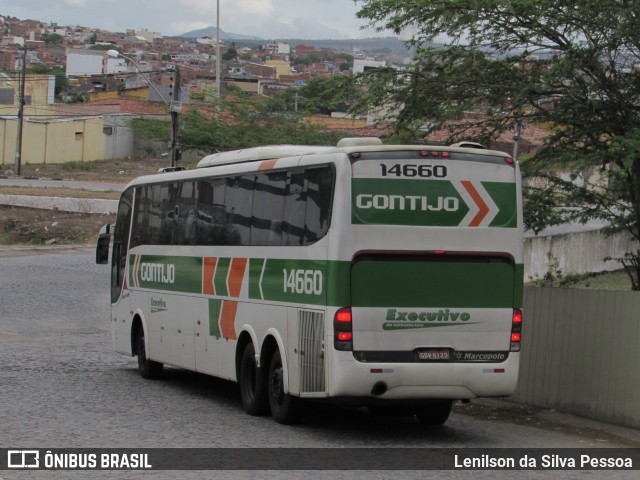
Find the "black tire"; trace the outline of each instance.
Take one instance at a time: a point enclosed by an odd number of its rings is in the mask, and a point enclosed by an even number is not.
[[[268,383],[268,398],[272,416],[278,423],[285,424],[290,424],[297,423],[301,417],[301,400],[297,397],[292,396],[284,393],[284,374],[280,350],[276,350],[273,355],[269,364]]]
[[[452,406],[452,400],[446,400],[424,405],[417,408],[416,412],[416,416],[420,423],[425,425],[436,426],[443,425],[447,420],[450,414]]]
[[[152,360],[148,359],[146,355],[145,339],[143,330],[140,329],[137,340],[138,369],[142,377],[146,379],[157,379],[162,376],[163,364]]]
[[[239,382],[242,402],[244,410],[250,415],[256,416],[268,414],[269,408],[267,395],[266,380],[263,370],[257,367],[255,360],[255,349],[252,343],[248,343],[244,349],[240,361],[240,365]]]

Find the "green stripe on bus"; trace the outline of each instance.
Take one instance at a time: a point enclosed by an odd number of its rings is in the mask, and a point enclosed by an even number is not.
[[[222,300],[214,299],[209,299],[209,330],[210,336],[214,336],[220,338],[221,334],[219,323],[220,314],[222,306]]]
[[[513,266],[507,262],[488,263],[472,262],[361,261],[352,266],[350,261],[250,258],[248,271],[249,277],[248,299],[252,300],[326,306],[386,307],[390,305],[401,307],[446,306],[491,308],[522,307],[524,264]],[[130,255],[130,284],[134,286],[134,274],[141,288],[168,292],[202,294],[202,257],[186,257],[151,255],[140,255],[137,272],[133,270],[135,255]],[[231,258],[219,258],[214,280],[217,298],[229,296],[226,281],[231,262]],[[221,300],[214,298],[209,301],[210,327],[219,333],[219,320]]]
[[[352,298],[354,307],[443,307],[454,306],[458,308],[514,308],[515,289],[522,280],[516,278],[518,269],[505,262],[490,263],[462,262],[450,262],[443,260],[438,262],[394,261],[362,261],[355,264],[352,269]]]
[[[255,258],[251,258],[249,261],[249,298],[258,299],[263,299],[260,291],[260,279],[265,262],[265,259]]]
[[[219,257],[217,263],[216,270],[214,276],[214,284],[215,292],[217,296],[228,296],[227,280],[231,259],[229,258],[225,258]]]
[[[138,283],[139,288],[173,292],[192,293],[202,293],[202,257],[163,256],[159,255],[140,255],[136,271],[131,272],[131,277],[135,276]],[[132,270],[136,256],[130,255],[130,265]],[[131,281],[131,286],[137,285]]]
[[[352,224],[361,224],[409,225],[422,226],[457,226],[470,209],[449,180],[425,180],[421,181],[393,179],[352,178]]]
[[[516,187],[515,183],[495,182],[482,182],[483,186],[491,197],[499,209],[498,213],[492,221],[489,226],[494,227],[513,228],[517,227],[517,216]]]
[[[352,224],[412,225],[417,226],[469,226],[460,224],[471,219],[464,219],[472,206],[475,211],[481,211],[481,218],[487,215],[493,216],[489,227],[515,228],[517,224],[516,184],[512,182],[481,182],[482,188],[477,189],[471,184],[469,195],[476,194],[477,201],[472,197],[464,199],[450,180],[422,180],[353,178],[352,183]],[[463,189],[464,185],[460,182],[459,189]],[[490,204],[495,202],[495,208]],[[487,193],[482,193],[483,188]]]
[[[516,264],[515,275],[514,303],[514,308],[522,308],[524,300],[524,264]]]
[[[348,306],[350,298],[349,276],[350,272],[350,262],[318,260],[280,259],[249,259],[249,299],[316,305]]]

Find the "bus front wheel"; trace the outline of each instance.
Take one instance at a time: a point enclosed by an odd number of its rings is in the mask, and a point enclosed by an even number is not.
[[[268,385],[268,398],[272,416],[278,423],[285,424],[292,424],[300,421],[301,411],[300,399],[284,392],[284,372],[280,351],[276,349],[269,364]]]
[[[148,379],[155,379],[160,378],[162,374],[163,364],[152,360],[148,359],[146,354],[145,339],[143,331],[141,327],[137,339],[137,347],[138,369],[142,377]]]
[[[420,423],[426,425],[436,426],[444,424],[447,420],[450,414],[452,406],[452,400],[446,400],[419,406],[416,411],[416,416]]]
[[[257,367],[255,359],[255,349],[252,343],[248,343],[244,349],[240,361],[240,371],[239,380],[242,403],[245,411],[249,414],[254,416],[263,415],[268,412],[267,391],[265,378],[261,369]]]

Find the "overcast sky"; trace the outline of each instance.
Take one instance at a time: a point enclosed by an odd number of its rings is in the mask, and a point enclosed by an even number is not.
[[[127,29],[148,29],[166,36],[177,35],[216,24],[216,0],[0,0],[0,14],[46,22],[56,22],[60,25],[78,25],[121,32]],[[359,7],[351,0],[220,0],[220,27],[224,32],[257,36],[267,39],[289,38],[314,39],[357,38],[381,35],[359,28],[365,23],[355,17]]]

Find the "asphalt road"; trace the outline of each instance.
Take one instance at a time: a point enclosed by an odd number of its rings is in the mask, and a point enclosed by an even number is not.
[[[109,325],[108,267],[93,264],[93,251],[86,249],[30,252],[0,249],[0,444],[4,448],[113,448],[117,447],[276,448],[380,447],[385,448],[473,448],[494,447],[541,448],[640,447],[640,433],[580,420],[556,413],[548,413],[549,422],[533,422],[529,419],[500,414],[500,402],[492,415],[467,415],[463,407],[457,407],[445,426],[428,429],[409,418],[372,418],[365,411],[333,407],[315,407],[301,426],[282,426],[267,417],[250,417],[243,412],[236,384],[166,367],[164,379],[155,381],[141,379],[136,370],[136,359],[111,352]],[[588,478],[601,478],[604,472],[558,471],[495,472],[417,471],[321,472],[317,471],[221,472],[70,472],[32,471],[28,478],[360,478],[435,478],[492,478]],[[612,479],[638,478],[637,472],[613,471],[605,474]],[[25,478],[25,472],[0,471],[0,479]]]

